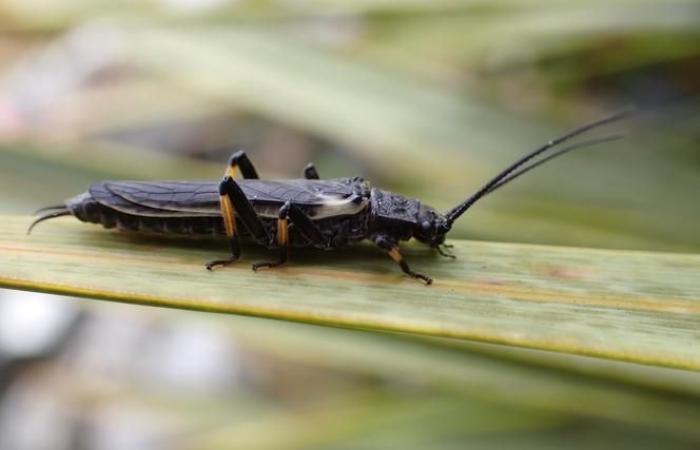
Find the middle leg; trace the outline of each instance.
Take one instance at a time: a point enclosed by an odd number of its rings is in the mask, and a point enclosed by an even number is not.
[[[309,163],[305,168],[303,174],[305,179],[310,180],[316,180],[320,179],[320,177],[313,163]]]
[[[289,253],[290,241],[289,233],[290,225],[294,225],[296,230],[305,238],[308,243],[317,248],[326,248],[328,245],[328,241],[320,230],[316,225],[302,210],[288,201],[279,210],[277,225],[277,243],[280,252],[279,257],[276,261],[255,263],[252,270],[256,271],[261,268],[271,268],[280,266],[287,262]]]
[[[288,215],[292,204],[288,201],[280,208],[277,223],[277,244],[279,248],[279,258],[275,261],[271,261],[254,263],[252,267],[253,271],[257,271],[261,268],[272,268],[280,266],[287,262],[289,251],[289,222]]]

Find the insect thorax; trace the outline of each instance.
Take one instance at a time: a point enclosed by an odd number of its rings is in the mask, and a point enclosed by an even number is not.
[[[404,239],[410,238],[412,228],[416,225],[421,207],[419,200],[404,197],[394,193],[377,189],[372,189],[370,202],[371,206],[371,227],[376,231],[386,231],[397,237]]]
[[[418,199],[407,198],[391,192],[373,189],[371,193],[371,211],[369,223],[369,233],[373,236],[389,236],[397,240],[406,240],[414,238],[433,247],[444,242],[445,236],[449,229],[444,217],[431,207],[422,203]]]

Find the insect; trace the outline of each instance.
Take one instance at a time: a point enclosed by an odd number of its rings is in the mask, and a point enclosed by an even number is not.
[[[239,239],[244,238],[278,252],[277,258],[271,261],[254,263],[253,270],[277,267],[287,262],[290,247],[311,247],[330,250],[367,239],[372,241],[392,258],[408,276],[432,284],[432,278],[412,270],[401,254],[400,242],[413,238],[436,250],[440,255],[451,258],[445,239],[454,222],[477,201],[545,162],[573,150],[600,144],[621,138],[618,134],[570,143],[573,138],[625,117],[629,112],[623,111],[577,128],[553,140],[520,158],[485,184],[462,203],[443,214],[417,200],[376,188],[361,177],[321,180],[313,164],[306,166],[302,179],[271,181],[259,179],[256,169],[244,151],[234,152],[222,182],[160,181],[105,181],[93,184],[88,191],[68,200],[64,204],[42,209],[43,214],[29,226],[28,233],[40,222],[57,217],[72,215],[80,220],[122,230],[156,232],[180,235],[204,235],[227,236],[230,247],[230,257],[206,263],[207,270],[227,266],[241,257]],[[238,170],[244,179],[233,179]]]

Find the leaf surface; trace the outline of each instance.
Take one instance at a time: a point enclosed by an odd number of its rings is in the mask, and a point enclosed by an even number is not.
[[[31,237],[24,236],[30,217],[0,215],[0,286],[159,306],[265,317],[335,326],[392,331],[505,344],[688,369],[700,369],[700,256],[458,241],[454,241],[458,261],[446,260],[419,246],[408,246],[406,256],[415,269],[435,276],[435,285],[427,287],[404,276],[381,251],[366,245],[334,252],[294,252],[291,265],[277,270],[252,273],[249,263],[272,256],[251,246],[244,248],[244,260],[232,267],[210,273],[203,268],[204,261],[226,255],[225,242],[187,241],[104,231],[66,218],[42,225]]]

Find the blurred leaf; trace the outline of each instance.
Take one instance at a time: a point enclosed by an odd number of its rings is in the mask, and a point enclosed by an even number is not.
[[[171,0],[134,2],[125,0],[116,1],[94,0],[65,0],[61,2],[42,0],[4,0],[2,13],[5,21],[18,27],[45,29],[60,29],[97,17],[113,16],[166,21],[219,22],[223,19],[233,20],[242,18],[255,19],[283,19],[313,17],[326,17],[377,14],[422,14],[426,15],[467,11],[501,14],[526,8],[544,12],[553,10],[574,11],[583,8],[593,8],[638,6],[635,17],[642,15],[651,8],[669,5],[682,5],[690,3],[677,0],[573,0],[557,3],[550,0],[346,0],[312,0],[301,2],[293,2],[278,0],[264,2],[223,0],[215,2],[186,2]]]
[[[227,318],[207,323],[229,328],[234,336],[248,347],[280,359],[334,369],[343,373],[354,373],[391,380],[395,383],[430,387],[441,391],[448,390],[469,403],[476,400],[534,411],[558,413],[565,417],[586,417],[656,428],[700,437],[694,424],[700,419],[700,373],[508,347],[447,340],[409,338],[405,335],[394,335],[321,328],[314,326],[241,318]]]
[[[225,252],[226,245],[214,246],[200,241],[181,243],[177,240],[123,235],[95,230],[66,219],[43,227],[30,237],[23,235],[30,218],[6,216],[2,218],[0,286],[144,304],[269,317],[319,324],[405,332],[501,343],[673,367],[700,369],[700,350],[697,346],[698,285],[697,274],[700,264],[699,256],[574,249],[455,241],[459,261],[442,260],[424,249],[410,248],[406,255],[415,268],[437,277],[432,288],[402,276],[396,267],[380,252],[367,246],[326,254],[306,252],[286,268],[255,274],[245,262],[265,257],[256,249],[245,249],[246,260],[229,269],[208,273],[203,268],[203,262]]]
[[[406,183],[426,201],[443,210],[454,204],[516,157],[559,134],[563,130],[546,132],[540,124],[513,116],[483,102],[398,74],[386,72],[359,61],[305,45],[286,33],[243,26],[233,31],[191,28],[186,30],[129,28],[124,44],[138,64],[199,93],[331,140],[352,147],[352,152],[365,160],[368,167],[389,177],[395,184]],[[470,215],[471,228],[465,219],[456,225],[456,234],[482,237],[625,248],[644,248],[696,251],[700,245],[693,223],[700,220],[700,210],[686,207],[694,201],[692,193],[700,184],[696,169],[673,159],[659,147],[649,147],[655,140],[643,135],[645,139],[615,146],[615,156],[602,149],[570,156],[565,170],[543,169],[523,183],[521,189],[504,201],[499,195],[478,208],[486,213]],[[181,53],[190,55],[185,65],[178,57]],[[570,176],[573,170],[583,175]],[[598,204],[590,200],[595,194]]]
[[[121,178],[219,178],[221,168],[202,164],[169,171],[170,160],[133,164],[151,156],[149,151],[104,137],[146,128],[160,117],[194,117],[226,110],[240,111],[291,127],[313,138],[320,137],[347,152],[363,170],[325,172],[333,176],[366,175],[377,184],[413,195],[443,211],[462,200],[485,180],[523,152],[563,132],[568,126],[543,126],[538,118],[516,117],[473,95],[466,96],[458,86],[439,86],[419,80],[415,74],[389,71],[370,55],[311,45],[305,34],[267,22],[242,22],[229,27],[130,25],[123,21],[88,24],[60,48],[84,48],[87,56],[97,53],[105,35],[116,42],[123,59],[112,62],[118,67],[140,68],[150,81],[134,82],[85,97],[97,99],[81,126],[102,136],[85,136],[85,142],[57,145],[44,137],[32,141],[33,146],[19,149],[89,170],[105,168]],[[695,224],[700,220],[700,209],[690,207],[700,183],[697,169],[680,157],[693,151],[693,142],[671,129],[572,155],[541,169],[480,205],[455,226],[454,237],[585,246],[698,252],[700,243]],[[565,52],[581,46],[578,40],[606,41],[591,29],[563,39],[546,36],[541,41],[567,47],[553,52]],[[423,15],[402,17],[400,21],[434,21],[437,29],[444,19],[462,33],[462,19],[472,21],[479,18]],[[537,34],[530,21],[558,22],[515,9],[523,28]],[[674,13],[691,22],[695,17],[680,7]],[[452,48],[449,35],[436,48]],[[617,55],[628,51],[615,51],[606,58],[617,62]],[[453,67],[462,72],[461,64],[448,57]],[[509,20],[495,28],[510,30]],[[37,72],[50,72],[51,67],[36,67]],[[504,42],[522,43],[521,39],[504,38]],[[505,54],[504,67],[514,64]],[[285,146],[278,143],[280,156],[285,154]],[[567,69],[565,79],[577,70]],[[614,69],[603,63],[600,70]],[[150,91],[155,82],[162,88]],[[173,97],[162,93],[177,90]],[[632,55],[626,64],[635,64]],[[558,7],[551,14],[562,14]]]
[[[434,148],[450,153],[464,162],[456,149],[468,147],[483,136],[472,136],[461,124],[484,125],[484,134],[497,123],[498,113],[487,105],[466,103],[451,97],[450,93],[367,67],[300,44],[281,33],[245,27],[235,31],[192,29],[185,31],[124,28],[127,48],[139,64],[181,84],[222,101],[227,101],[263,115],[337,141],[354,145],[368,161],[380,163],[393,159],[395,170],[408,174],[415,173],[420,166],[431,172],[442,165],[434,159]],[[463,176],[466,164],[441,168],[447,177]],[[192,54],[186,65],[173,59],[175,54]]]

